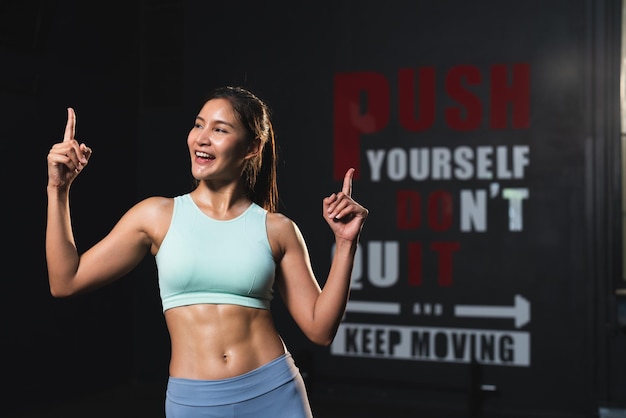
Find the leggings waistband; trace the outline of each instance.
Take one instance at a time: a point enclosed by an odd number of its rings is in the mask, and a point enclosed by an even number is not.
[[[212,406],[230,404],[244,401],[264,394],[294,379],[300,373],[290,353],[285,353],[279,357],[249,372],[230,378],[214,380],[203,380],[169,377],[166,394],[169,400],[176,403],[195,406]]]

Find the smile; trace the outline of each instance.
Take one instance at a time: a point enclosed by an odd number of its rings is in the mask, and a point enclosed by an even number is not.
[[[216,158],[212,155],[205,152],[196,151],[195,154],[197,157],[207,159],[214,159]]]

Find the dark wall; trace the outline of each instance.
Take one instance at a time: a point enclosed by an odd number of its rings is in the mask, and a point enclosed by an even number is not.
[[[85,1],[30,1],[3,6],[2,85],[5,196],[9,242],[3,334],[0,345],[10,364],[5,376],[42,394],[36,402],[51,403],[131,380],[163,386],[167,377],[168,341],[160,306],[153,259],[149,255],[134,273],[110,287],[70,300],[53,300],[48,293],[43,246],[45,222],[45,155],[63,133],[66,106],[74,106],[78,117],[77,136],[95,149],[90,165],[72,188],[72,208],[78,244],[83,249],[104,235],[127,208],[144,196],[184,194],[191,187],[185,139],[201,101],[211,87],[232,83],[250,87],[267,100],[273,110],[280,155],[281,210],[299,224],[308,243],[315,270],[323,284],[330,263],[332,237],[321,217],[321,199],[340,187],[339,173],[356,161],[360,164],[354,195],[372,211],[363,238],[351,300],[368,303],[370,311],[349,310],[336,343],[329,349],[312,346],[293,324],[278,299],[273,306],[280,331],[319,395],[354,400],[435,404],[446,410],[509,416],[591,417],[602,402],[619,401],[602,382],[614,363],[601,354],[616,347],[603,328],[615,265],[598,242],[611,242],[615,225],[607,221],[616,211],[604,187],[617,160],[613,156],[618,98],[617,34],[619,1],[435,2],[428,1],[375,4],[352,1],[299,3],[286,8],[256,1],[251,4],[183,1],[129,3],[110,2],[95,9]],[[417,149],[503,147],[511,164],[513,146],[528,146],[530,163],[521,177],[428,179],[392,178],[400,166],[390,159],[378,179],[370,153]],[[459,213],[463,191],[491,193],[486,230],[463,230]],[[512,306],[518,295],[531,306],[529,320],[516,323],[511,317],[483,318],[455,316],[456,306]],[[493,124],[493,71],[504,67],[509,85],[519,69],[517,105],[507,102],[499,123]],[[403,196],[429,196],[452,196],[448,206],[434,206],[434,214],[411,219]],[[433,352],[404,352],[399,335],[433,336]],[[504,187],[526,190],[523,212],[512,213],[500,194]],[[513,358],[489,348],[489,338],[504,345],[517,337]],[[454,255],[441,262],[431,252],[441,242],[454,244]],[[431,124],[410,125],[427,111],[434,112]],[[433,82],[409,86],[401,74],[416,82],[434,73]],[[382,260],[383,247],[401,249],[394,258]],[[468,347],[481,337],[486,341],[479,356]],[[398,314],[376,314],[379,306],[398,306]],[[432,97],[407,111],[414,97]],[[26,399],[17,389],[10,397]]]
[[[84,250],[110,229],[119,216],[136,200],[136,143],[139,9],[130,2],[107,2],[106,7],[95,7],[87,1],[2,1],[0,49],[1,62],[0,97],[2,112],[2,136],[6,158],[2,165],[6,246],[2,312],[3,324],[0,339],[4,377],[11,382],[9,390],[3,394],[5,412],[49,402],[57,402],[112,385],[132,375],[132,281],[125,280],[92,294],[67,300],[55,300],[50,296],[47,281],[44,248],[46,197],[46,156],[52,144],[62,139],[68,105],[74,107],[77,114],[77,138],[93,147],[94,153],[89,166],[74,184],[71,197],[77,246]]]

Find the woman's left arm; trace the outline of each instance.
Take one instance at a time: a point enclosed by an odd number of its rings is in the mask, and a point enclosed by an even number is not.
[[[345,311],[350,289],[350,282],[356,250],[362,228],[369,213],[367,209],[352,199],[352,180],[355,169],[351,168],[345,173],[342,190],[323,199],[323,214],[335,237],[335,250],[327,280],[321,289],[314,275],[305,241],[297,225],[283,216],[282,221],[274,223],[282,256],[278,268],[278,288],[290,313],[305,335],[313,342],[320,345],[329,345],[334,338]]]

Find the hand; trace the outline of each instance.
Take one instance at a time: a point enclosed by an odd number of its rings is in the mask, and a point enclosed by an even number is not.
[[[336,239],[357,240],[363,225],[369,213],[369,211],[352,199],[352,180],[355,169],[350,167],[344,177],[342,190],[338,193],[334,193],[323,199],[323,205],[324,217],[335,235]]]
[[[75,138],[76,115],[72,108],[68,108],[67,121],[64,134],[63,141],[52,146],[47,157],[48,165],[48,185],[55,187],[68,187],[87,164],[92,152],[91,148],[87,147],[84,143],[79,143]]]

